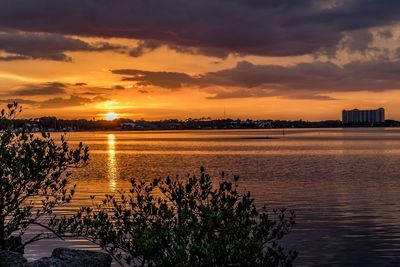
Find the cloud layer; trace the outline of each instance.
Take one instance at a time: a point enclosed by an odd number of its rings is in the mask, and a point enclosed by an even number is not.
[[[56,82],[49,82],[45,84],[27,85],[19,89],[12,92],[7,92],[7,95],[12,94],[15,96],[41,96],[54,95],[63,94],[67,92],[66,90],[67,86],[67,85],[62,83]]]
[[[143,1],[121,0],[116,1],[100,0],[2,0],[0,4],[0,61],[33,60],[73,61],[69,52],[122,51],[126,53],[125,57],[106,58],[82,57],[83,64],[74,69],[75,65],[61,75],[52,75],[72,84],[54,82],[14,86],[4,94],[0,94],[4,98],[13,98],[41,108],[73,107],[112,99],[114,93],[125,88],[120,85],[110,86],[115,82],[105,77],[101,84],[110,84],[109,88],[92,87],[84,82],[96,80],[102,71],[115,68],[112,73],[121,77],[122,85],[132,84],[137,93],[146,94],[149,100],[157,87],[173,91],[193,88],[208,93],[210,99],[244,98],[249,97],[276,97],[298,99],[335,100],[334,93],[367,91],[374,92],[400,89],[398,77],[400,70],[400,0],[280,0],[149,0]],[[199,58],[201,64],[185,64],[193,69],[180,72],[166,71],[149,71],[140,68],[143,61],[127,57],[139,57],[161,47],[187,54],[202,55],[224,59],[233,54],[223,65],[231,64],[232,60],[238,61],[235,66],[211,72],[205,71],[198,75],[191,75],[196,67],[211,59]],[[283,66],[276,64],[255,64],[248,61],[267,62],[276,62],[280,59],[244,57],[248,55],[278,57],[309,56],[298,58],[285,58],[285,64],[306,58],[307,62]],[[154,70],[159,62],[150,62],[147,67]],[[126,67],[124,60],[132,64],[133,68]],[[128,93],[122,92],[123,97],[132,97]],[[109,39],[111,37],[129,38],[127,39]],[[18,73],[11,67],[9,73]],[[74,81],[86,76],[91,78]],[[89,40],[103,40],[103,42],[93,42]],[[66,63],[60,69],[67,70]],[[63,77],[68,71],[69,79]],[[2,62],[3,65],[18,66]],[[166,70],[171,66],[161,66]],[[341,53],[346,55],[339,59]]]
[[[116,85],[110,88],[91,86],[83,82],[79,82],[74,84],[57,82],[49,82],[41,84],[28,84],[12,91],[7,91],[0,94],[0,102],[5,103],[9,103],[15,101],[19,103],[28,105],[43,109],[53,109],[73,107],[81,106],[93,103],[102,102],[110,100],[112,95],[116,91],[124,90],[124,86]]]
[[[256,65],[246,61],[239,62],[235,67],[215,72],[211,72],[196,76],[191,76],[185,73],[173,72],[157,72],[129,69],[112,70],[114,74],[122,75],[122,80],[134,82],[138,86],[153,86],[176,90],[186,87],[197,87],[201,88],[214,95],[209,98],[233,98],[267,96],[276,96],[288,98],[325,100],[331,100],[330,93],[363,91],[380,92],[386,90],[400,89],[400,81],[398,77],[400,70],[400,61],[392,61],[376,60],[364,62],[352,62],[341,66],[328,62],[300,63],[288,66],[270,65]]]
[[[0,57],[0,60],[7,61],[27,59],[38,59],[62,61],[72,61],[72,58],[66,55],[65,52],[86,51],[95,51],[118,50],[124,48],[121,46],[115,45],[108,43],[97,43],[91,44],[76,38],[68,37],[58,34],[35,33],[23,32],[5,32],[0,34],[0,49],[7,53],[7,55]]]
[[[163,43],[174,49],[207,54],[215,54],[220,57],[226,53],[250,54],[272,56],[288,56],[309,54],[335,50],[346,33],[398,23],[400,18],[400,2],[396,0],[317,0],[313,1],[305,0],[292,1],[288,0],[277,1],[273,0],[206,0],[198,1],[176,0],[156,0],[140,1],[122,0],[118,1],[74,0],[49,1],[45,0],[5,0],[0,2],[0,30],[16,30],[85,36],[120,37],[152,41],[152,46],[148,43],[137,47],[130,53],[134,56]],[[69,49],[88,49],[85,44],[65,39]],[[44,57],[61,59],[65,59],[56,48],[54,52]],[[28,56],[41,58],[44,56],[32,51]],[[62,50],[68,49],[62,46]]]

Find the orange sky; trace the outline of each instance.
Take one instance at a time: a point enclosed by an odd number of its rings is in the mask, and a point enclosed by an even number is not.
[[[285,46],[294,41],[296,31],[275,43],[255,45],[252,40],[245,40],[243,45],[224,48],[218,47],[211,43],[200,43],[208,37],[190,37],[191,43],[187,40],[171,41],[125,37],[110,37],[111,33],[92,34],[88,33],[72,35],[57,29],[32,28],[15,24],[10,17],[7,21],[0,19],[0,98],[4,102],[18,99],[24,107],[23,117],[35,117],[52,115],[64,118],[103,118],[111,112],[133,119],[153,119],[201,117],[223,118],[225,109],[226,117],[234,118],[271,119],[296,119],[313,120],[340,119],[342,109],[356,108],[367,109],[382,107],[386,109],[387,118],[400,119],[399,86],[396,76],[400,70],[398,51],[400,35],[397,24],[368,25],[356,30],[338,30],[338,37],[329,44],[324,41],[330,36],[315,36],[314,40],[321,41],[320,47],[309,48],[311,52],[299,52],[301,45],[308,49],[310,32],[289,49],[282,52],[279,46]],[[309,7],[316,13],[341,7],[335,0],[317,7]],[[319,21],[315,26],[321,32],[329,25]],[[240,34],[233,36],[233,42],[243,43]],[[194,45],[193,38],[198,38],[198,46]],[[162,42],[154,45],[150,41]],[[334,49],[334,54],[326,51]]]
[[[111,111],[133,119],[160,119],[169,118],[208,117],[219,118],[223,117],[225,107],[227,117],[235,118],[274,119],[302,119],[309,120],[340,119],[342,109],[355,107],[362,108],[374,108],[384,106],[387,110],[387,117],[400,118],[400,109],[397,101],[399,91],[390,91],[377,93],[371,92],[334,92],[330,94],[336,100],[290,99],[286,99],[278,96],[266,97],[252,97],[221,99],[206,99],[212,95],[212,88],[200,88],[188,86],[178,90],[171,90],[154,86],[138,86],[128,81],[122,81],[119,75],[112,74],[110,70],[115,69],[127,68],[160,71],[169,71],[189,73],[193,75],[234,67],[238,62],[244,59],[261,64],[276,64],[287,65],[300,61],[309,61],[308,57],[296,58],[271,58],[230,56],[224,60],[217,60],[205,56],[181,54],[163,48],[138,58],[134,58],[122,53],[108,52],[78,52],[70,53],[74,60],[73,62],[63,62],[40,60],[33,60],[9,62],[0,62],[0,81],[3,95],[13,98],[13,92],[25,86],[55,82],[72,84],[79,83],[86,83],[89,88],[111,88],[117,85],[123,86],[125,90],[115,90],[104,94],[105,100],[74,106],[66,106],[60,105],[56,107],[40,108],[26,104],[23,115],[29,117],[52,115],[65,118],[84,118],[101,117]],[[57,97],[68,98],[67,94],[62,93],[58,95],[51,95],[25,96],[24,99],[40,101]],[[79,96],[84,89],[78,86],[68,90]],[[134,45],[137,41],[125,40],[114,40],[116,42]],[[147,91],[142,94],[139,90]]]

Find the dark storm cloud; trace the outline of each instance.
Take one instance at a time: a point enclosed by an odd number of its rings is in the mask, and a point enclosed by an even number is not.
[[[91,86],[83,82],[73,83],[75,84],[56,82],[47,82],[47,83],[23,85],[18,89],[11,91],[6,90],[3,94],[0,94],[0,103],[9,103],[15,101],[19,103],[33,106],[37,108],[62,108],[80,106],[92,103],[99,102],[108,101],[115,90],[116,91],[121,90],[121,88],[115,86],[110,88]],[[47,96],[47,99],[41,100],[37,100],[38,98],[42,99]]]
[[[138,70],[130,69],[111,70],[115,74],[119,74],[125,76],[121,79],[124,81],[135,81],[137,85],[142,86],[152,85],[166,88],[171,89],[178,89],[185,84],[189,84],[194,82],[195,78],[189,75],[184,73],[172,72],[155,72]]]
[[[328,100],[333,99],[325,94],[340,92],[369,91],[376,92],[400,89],[400,81],[398,77],[400,70],[400,61],[375,60],[367,62],[353,62],[340,66],[330,62],[300,63],[288,66],[270,65],[256,65],[245,61],[239,62],[234,68],[207,73],[197,76],[191,76],[185,73],[171,72],[155,72],[130,69],[113,70],[112,72],[123,76],[122,80],[129,80],[143,86],[154,86],[177,90],[183,87],[198,87],[213,94],[212,98],[233,98],[265,96],[278,96],[288,98],[305,99]]]
[[[163,44],[157,41],[147,40],[149,41],[143,41],[139,42],[139,44],[129,52],[129,55],[133,57],[139,57],[146,53],[150,52],[162,46],[163,46]]]
[[[111,93],[114,91],[123,90],[124,87],[117,85],[110,88],[105,87],[91,86],[83,82],[79,82],[74,84],[57,82],[48,82],[46,83],[25,85],[20,88],[13,91],[8,91],[3,94],[17,96],[46,96],[63,94],[72,93],[79,94],[92,95],[96,96]]]
[[[42,109],[51,108],[62,108],[78,106],[84,105],[89,103],[93,103],[96,99],[87,98],[74,95],[72,95],[65,98],[60,97],[52,98],[47,100],[41,101],[29,100],[21,98],[12,98],[4,100],[0,100],[0,103],[5,104],[14,102],[18,102],[20,104],[24,104],[36,107],[37,108],[44,108]]]
[[[316,94],[312,92],[304,91],[300,91],[289,93],[284,93],[273,90],[263,88],[251,89],[236,88],[232,88],[227,90],[226,89],[218,90],[213,91],[214,95],[206,98],[209,99],[224,99],[239,98],[262,97],[277,97],[286,99],[309,100],[316,100],[320,101],[331,100],[337,100],[337,99],[326,95],[320,94]]]
[[[125,90],[125,87],[124,87],[120,85],[116,85],[112,87],[112,89],[119,90]]]
[[[67,85],[63,83],[57,82],[47,82],[49,83],[39,84],[27,85],[17,90],[11,92],[7,92],[6,95],[23,96],[32,96],[53,95],[62,94],[66,93],[66,91]]]
[[[367,30],[362,30],[358,31],[354,31],[349,34],[345,34],[343,39],[341,43],[342,47],[353,53],[358,51],[363,52],[369,49],[373,42],[373,34]]]
[[[70,98],[64,98],[60,97],[54,98],[40,102],[39,105],[40,108],[63,108],[68,107],[81,106],[90,103],[91,103],[95,100],[89,98],[81,97],[76,95],[72,95],[68,97]]]
[[[33,106],[38,108],[45,109],[49,109],[49,108],[53,109],[73,107],[86,105],[87,104],[109,100],[109,98],[99,95],[92,98],[87,97],[83,97],[75,95],[72,95],[64,97],[58,97],[52,98],[42,101],[38,101],[19,98],[15,98],[4,100],[0,100],[1,103],[8,103],[17,102],[20,104],[25,104]]]
[[[393,37],[393,33],[389,30],[381,30],[383,31],[379,31],[378,33],[380,37],[387,39],[389,39]]]
[[[23,32],[6,32],[4,33],[0,33],[0,49],[7,53],[11,54],[11,55],[0,57],[0,60],[7,61],[29,59],[38,59],[62,61],[71,61],[72,59],[64,53],[66,52],[83,51],[101,51],[122,49],[124,47],[103,42],[91,44],[76,38],[67,37],[59,34],[31,33]]]
[[[51,87],[46,87],[44,88],[30,88],[19,90],[15,92],[14,91],[14,95],[21,96],[26,96],[43,95],[47,95],[60,94],[65,93],[65,90],[63,88]]]
[[[150,41],[146,40],[144,41],[140,41],[138,45],[132,49],[129,53],[130,56],[135,57],[139,57],[145,54],[153,51],[158,48],[165,47],[171,50],[175,51],[179,53],[195,55],[202,55],[224,59],[229,55],[229,52],[225,50],[220,48],[206,47],[191,47],[179,45],[164,43],[158,41],[150,40]]]
[[[27,56],[13,55],[10,55],[6,56],[0,56],[0,61],[11,61],[22,60],[26,60],[31,59],[31,58]]]
[[[157,47],[157,42],[176,50],[189,51],[194,48],[195,53],[214,54],[220,57],[227,53],[250,54],[274,56],[285,56],[300,55],[335,50],[345,34],[354,31],[362,32],[370,28],[391,25],[398,22],[400,18],[400,1],[396,0],[283,0],[279,1],[273,0],[155,0],[140,1],[122,0],[117,1],[95,0],[60,0],[56,1],[38,0],[2,0],[0,4],[0,30],[17,30],[86,36],[120,37],[154,41],[153,45],[140,45],[131,51],[131,56],[138,56]],[[66,60],[61,51],[43,56],[37,51],[26,55],[43,58],[44,57]],[[362,44],[353,42],[353,49],[358,47]],[[72,45],[82,46],[81,42]],[[367,35],[362,37],[369,39]]]

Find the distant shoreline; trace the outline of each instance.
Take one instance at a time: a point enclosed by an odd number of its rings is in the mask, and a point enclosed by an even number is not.
[[[35,119],[18,119],[11,121],[15,129],[29,128],[34,132],[46,131],[53,132],[88,131],[130,131],[179,130],[223,130],[256,129],[311,129],[363,127],[367,128],[396,127],[400,127],[400,121],[388,120],[384,122],[371,124],[367,123],[359,123],[343,124],[340,120],[317,121],[316,122],[299,120],[292,121],[282,120],[253,120],[249,119],[245,120],[235,119],[193,119],[181,120],[173,119],[157,121],[134,120],[122,118],[108,121],[106,120],[90,120],[65,120],[54,117],[44,117]]]
[[[163,131],[170,132],[177,131],[234,131],[249,130],[262,131],[268,130],[275,131],[273,130],[280,131],[285,130],[289,131],[294,130],[305,130],[307,129],[312,130],[335,129],[343,129],[341,130],[352,129],[396,129],[400,127],[388,127],[382,126],[380,127],[308,127],[286,128],[223,128],[209,129],[205,128],[199,129],[196,128],[192,129],[184,128],[186,129],[82,129],[70,131],[47,131],[45,132],[58,133],[81,132],[140,132]],[[242,138],[245,139],[252,139],[250,138]],[[275,138],[267,138],[270,139],[277,139]],[[258,139],[262,139],[265,137],[262,137]]]

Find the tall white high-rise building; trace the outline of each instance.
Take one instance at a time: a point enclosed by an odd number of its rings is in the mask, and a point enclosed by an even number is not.
[[[372,110],[360,110],[356,109],[350,110],[343,110],[342,113],[342,120],[343,124],[354,123],[370,123],[372,124],[377,123],[381,123],[385,122],[385,112],[384,108],[378,108],[380,109]]]

